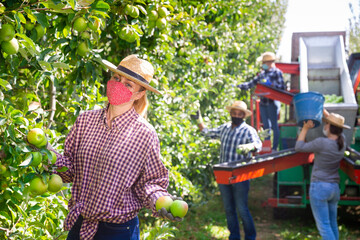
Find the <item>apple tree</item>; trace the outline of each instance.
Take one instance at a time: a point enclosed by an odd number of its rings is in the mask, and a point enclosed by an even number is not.
[[[44,148],[33,150],[23,139],[32,128],[43,128],[49,141],[59,152],[63,152],[63,143],[77,116],[83,111],[101,108],[106,105],[105,85],[111,74],[99,63],[102,58],[117,64],[128,54],[137,54],[153,63],[156,70],[154,85],[162,91],[162,95],[148,94],[151,105],[146,119],[156,128],[159,135],[164,163],[170,169],[171,183],[168,191],[182,197],[192,205],[207,199],[206,193],[212,193],[215,185],[211,167],[218,159],[219,142],[206,140],[199,135],[195,124],[191,122],[190,115],[200,109],[208,126],[216,126],[229,120],[224,107],[235,99],[247,100],[248,94],[239,92],[233,85],[251,78],[258,70],[255,60],[263,51],[270,50],[275,51],[278,45],[284,20],[285,0],[250,1],[246,0],[188,1],[162,0],[78,0],[2,0],[0,4],[0,133],[0,239],[7,239],[59,239],[66,238],[62,225],[66,215],[71,185],[65,185],[59,193],[40,190],[51,181],[50,172],[54,166],[53,155]],[[152,219],[143,214],[144,221],[151,223]],[[38,194],[33,194],[32,188],[40,189]]]

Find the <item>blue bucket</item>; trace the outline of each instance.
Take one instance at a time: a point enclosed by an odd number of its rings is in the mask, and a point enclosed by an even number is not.
[[[307,93],[302,93],[296,94],[293,98],[293,102],[295,109],[295,115],[297,123],[298,126],[302,127],[304,122],[304,121],[311,120],[315,123],[315,127],[318,127],[321,123],[323,115],[323,107],[325,99],[323,95],[319,93],[315,92],[305,92]]]

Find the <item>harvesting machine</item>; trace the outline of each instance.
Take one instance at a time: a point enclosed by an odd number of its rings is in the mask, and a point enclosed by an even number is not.
[[[310,92],[318,92],[325,96],[335,96],[342,101],[324,103],[324,107],[327,111],[338,113],[345,117],[345,124],[351,126],[351,130],[343,130],[350,154],[342,159],[339,172],[340,178],[341,197],[339,205],[360,205],[360,165],[356,165],[355,161],[360,158],[360,136],[357,125],[358,104],[356,100],[357,87],[360,81],[360,56],[354,59],[351,66],[358,69],[350,69],[346,60],[345,47],[345,32],[307,32],[303,33],[294,33],[292,40],[292,63],[275,63],[284,73],[291,74],[290,89],[285,91],[276,89],[262,84],[257,85],[251,101],[251,108],[254,112],[251,122],[254,127],[259,130],[261,126],[259,110],[259,100],[257,96],[263,96],[275,100],[281,101],[285,107],[289,119],[285,118],[285,122],[279,124],[280,130],[280,151],[272,153],[269,141],[265,140],[261,154],[254,156],[248,163],[236,162],[217,164],[213,166],[216,182],[224,184],[229,184],[260,177],[273,172],[273,197],[263,203],[274,208],[274,217],[280,217],[286,208],[306,208],[309,204],[309,191],[310,179],[314,157],[314,153],[299,153],[294,150],[297,135],[300,129],[297,125],[294,115],[293,97],[298,93]],[[310,130],[305,140],[309,141],[322,135],[323,124],[318,127]]]

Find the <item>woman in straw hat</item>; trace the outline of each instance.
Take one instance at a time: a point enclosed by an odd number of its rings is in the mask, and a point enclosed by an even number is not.
[[[70,230],[67,239],[96,239],[100,240],[113,239],[140,239],[138,212],[144,207],[151,208],[156,215],[155,202],[161,196],[167,195],[173,198],[167,191],[168,183],[168,171],[161,161],[159,139],[153,127],[142,117],[145,113],[148,105],[145,92],[149,90],[156,93],[161,93],[150,85],[154,72],[153,66],[147,61],[140,59],[134,55],[130,55],[122,60],[117,67],[109,62],[103,61],[104,65],[112,71],[112,76],[107,83],[107,95],[109,103],[105,109],[86,111],[78,117],[66,139],[64,149],[64,154],[57,154],[57,168],[67,167],[67,171],[58,173],[62,178],[64,182],[73,182],[69,204],[69,212],[64,224],[65,230]],[[182,220],[173,216],[165,211],[167,216],[173,220]]]
[[[212,138],[220,139],[221,143],[220,150],[220,162],[246,161],[250,160],[251,153],[247,152],[242,154],[238,154],[237,148],[242,145],[247,145],[246,149],[252,149],[255,151],[261,151],[262,144],[256,130],[245,122],[244,120],[252,114],[247,108],[246,102],[240,101],[235,101],[232,105],[226,107],[231,117],[231,122],[222,125],[216,128],[210,129],[206,128],[202,121],[201,114],[199,118],[199,129],[204,136]],[[227,185],[218,183],[226,213],[228,229],[229,229],[230,233],[229,239],[240,239],[240,230],[237,212],[239,213],[245,233],[245,239],[254,240],[256,239],[256,231],[254,223],[248,207],[248,194],[250,186],[249,180]]]
[[[253,80],[238,85],[237,87],[243,90],[247,90],[254,87],[259,83],[260,83],[279,89],[284,90],[285,88],[282,71],[275,66],[275,54],[271,52],[264,52],[258,59],[258,61],[262,61],[262,70]],[[264,129],[272,129],[273,133],[273,140],[272,149],[277,150],[279,139],[280,133],[278,125],[278,116],[280,109],[281,104],[279,101],[275,101],[265,97],[260,97],[260,114]],[[265,139],[270,140],[270,136]]]
[[[337,223],[337,208],[340,197],[339,181],[340,179],[338,172],[340,166],[340,162],[344,155],[344,152],[346,148],[345,138],[342,133],[344,129],[350,129],[350,127],[344,124],[345,120],[343,116],[335,113],[328,114],[325,110],[325,116],[323,120],[325,124],[323,128],[323,133],[326,137],[319,137],[309,142],[305,142],[305,138],[308,130],[314,127],[314,123],[310,120],[305,122],[296,142],[295,150],[303,152],[314,152],[315,156],[314,164],[312,170],[310,188],[309,192],[311,208],[315,219],[317,228],[323,239],[330,240],[335,240],[339,239],[339,235]]]

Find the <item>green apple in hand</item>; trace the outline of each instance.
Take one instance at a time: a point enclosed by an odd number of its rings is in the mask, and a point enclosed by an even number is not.
[[[42,129],[38,128],[34,128],[30,130],[27,135],[27,139],[29,143],[39,148],[46,146],[47,142],[47,138],[46,138],[45,134]]]
[[[158,198],[155,205],[157,211],[164,207],[168,212],[170,209],[171,204],[172,206],[173,201],[171,197],[169,196],[162,196]]]
[[[185,201],[181,200],[176,200],[171,204],[170,209],[170,211],[174,217],[178,217],[183,218],[187,213],[188,209],[188,205]]]
[[[344,156],[347,157],[351,156],[350,155],[350,151],[346,150],[344,152]]]
[[[360,160],[356,160],[355,163],[356,165],[360,165]]]

